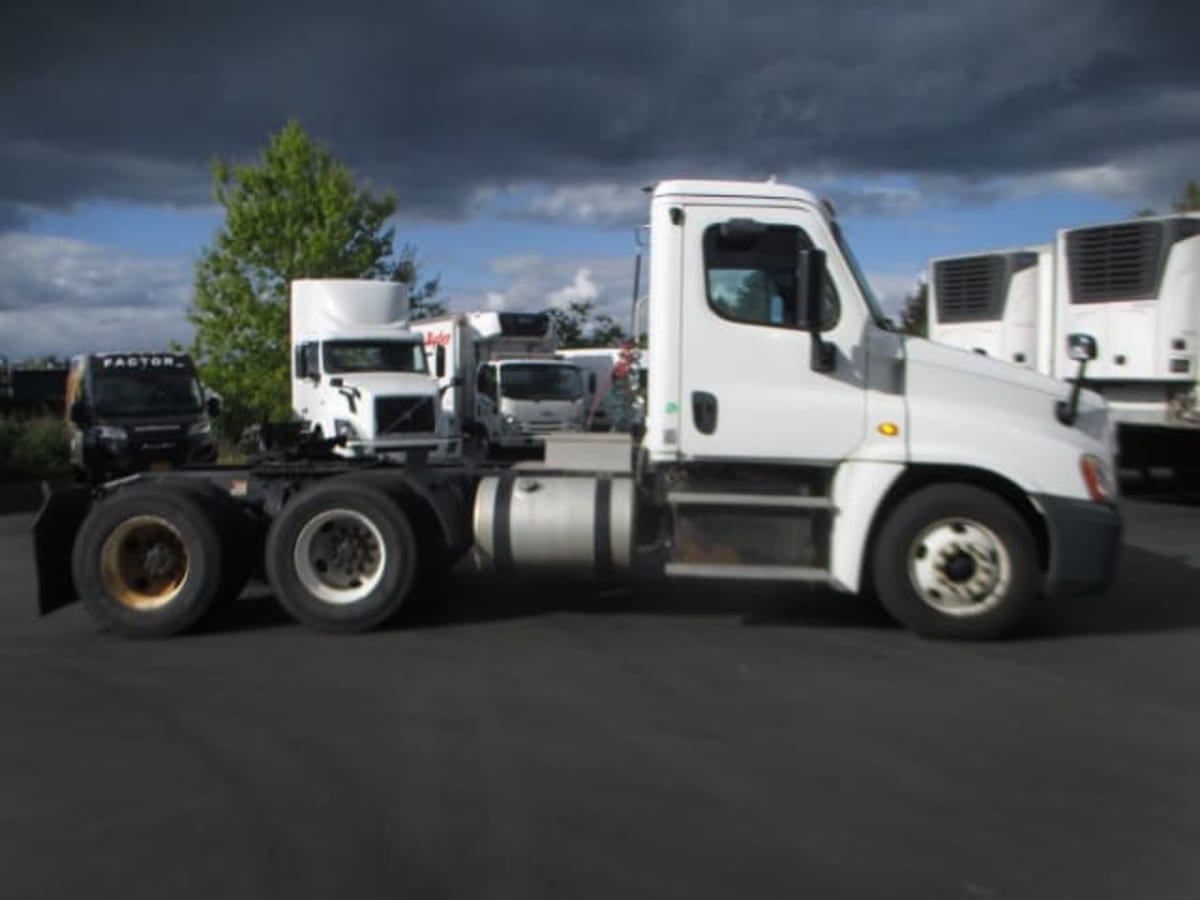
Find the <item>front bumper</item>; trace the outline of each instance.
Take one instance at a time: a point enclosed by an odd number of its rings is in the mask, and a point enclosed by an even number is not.
[[[1047,495],[1041,495],[1034,498],[1043,512],[1048,533],[1050,550],[1044,589],[1047,596],[1058,597],[1101,592],[1108,588],[1114,579],[1118,562],[1122,531],[1121,514],[1115,506],[1099,503]]]
[[[85,439],[84,450],[85,467],[90,471],[101,474],[105,477],[116,477],[156,468],[172,468],[190,464],[202,464],[215,462],[217,458],[217,446],[211,435],[206,434],[154,441],[114,441],[91,438]]]

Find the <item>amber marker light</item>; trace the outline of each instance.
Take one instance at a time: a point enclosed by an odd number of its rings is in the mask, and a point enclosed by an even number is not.
[[[897,424],[890,422],[886,422],[879,424],[877,429],[880,434],[889,437],[895,437],[899,435],[900,429]]]

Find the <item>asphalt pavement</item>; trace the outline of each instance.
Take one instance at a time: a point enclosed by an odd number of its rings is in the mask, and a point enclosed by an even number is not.
[[[1192,898],[1200,896],[1200,595],[1200,496],[1149,494],[1126,500],[1127,539],[1117,584],[1108,595],[1054,603],[1019,639],[989,644],[929,643],[894,626],[869,602],[782,586],[643,584],[633,592],[601,593],[585,585],[457,576],[446,586],[444,614],[426,627],[349,637],[317,635],[289,622],[266,591],[252,592],[204,633],[166,641],[132,641],[101,633],[78,606],[38,620],[26,511],[0,517],[0,898],[102,898],[777,897],[800,898]]]

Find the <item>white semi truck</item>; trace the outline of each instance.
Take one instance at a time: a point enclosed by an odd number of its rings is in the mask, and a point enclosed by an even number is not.
[[[1200,213],[1131,219],[1058,231],[1055,245],[937,259],[931,262],[930,301],[930,338],[1009,361],[1066,380],[1074,376],[1075,366],[1068,354],[1067,335],[1083,332],[1095,337],[1100,355],[1088,370],[1089,386],[1106,397],[1118,429],[1121,464],[1136,468],[1163,466],[1186,470],[1200,469],[1200,408],[1198,382],[1200,335]]]
[[[450,426],[475,442],[486,457],[499,450],[540,448],[547,434],[582,429],[586,410],[585,381],[580,368],[556,358],[557,341],[553,318],[545,313],[500,312],[492,311],[453,314],[414,322],[412,328],[423,335],[430,365],[442,391],[442,411]]]
[[[454,439],[439,414],[439,389],[427,366],[421,335],[409,328],[409,303],[406,285],[380,281],[337,279],[305,279],[292,282],[290,312],[291,346],[291,391],[293,412],[321,438],[341,440],[334,452],[351,458],[418,451],[447,454]]]
[[[775,183],[668,180],[655,188],[650,207],[649,377],[645,427],[634,434],[550,435],[544,461],[511,466],[407,460],[403,466],[345,460],[268,459],[248,468],[145,476],[100,487],[51,491],[34,527],[41,611],[46,612],[77,599],[112,630],[137,635],[170,635],[192,626],[219,602],[236,595],[247,574],[261,564],[280,603],[301,622],[331,631],[367,630],[438,594],[434,582],[474,545],[477,562],[503,572],[577,571],[610,583],[643,562],[661,564],[666,577],[787,582],[875,596],[897,619],[923,635],[980,638],[1010,633],[1043,597],[1102,590],[1113,578],[1120,538],[1106,407],[1098,396],[1042,375],[891,331],[828,206],[802,189]],[[1071,342],[1081,362],[1095,354],[1091,339],[1077,335]]]

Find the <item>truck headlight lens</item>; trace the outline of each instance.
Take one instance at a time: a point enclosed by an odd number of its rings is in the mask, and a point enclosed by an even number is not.
[[[188,436],[192,437],[208,435],[212,432],[211,423],[206,420],[194,423],[189,427],[187,432]]]
[[[1081,473],[1091,499],[1098,502],[1115,502],[1117,495],[1117,487],[1112,472],[1106,463],[1098,457],[1091,455],[1083,455],[1080,460]]]
[[[125,428],[117,426],[104,425],[94,426],[93,432],[94,436],[100,440],[113,441],[126,441],[128,436]]]
[[[360,436],[353,424],[347,420],[334,420],[336,436],[348,439],[356,439]]]

